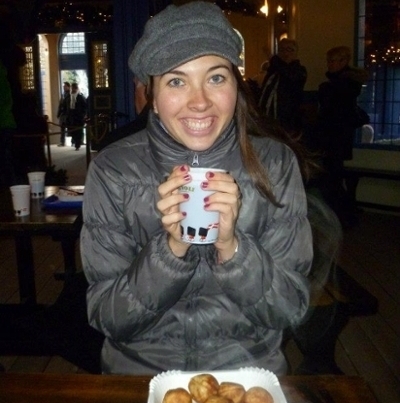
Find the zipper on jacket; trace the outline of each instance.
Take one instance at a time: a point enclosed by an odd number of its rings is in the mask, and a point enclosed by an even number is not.
[[[191,166],[199,166],[199,157],[197,153],[194,153],[192,161]]]

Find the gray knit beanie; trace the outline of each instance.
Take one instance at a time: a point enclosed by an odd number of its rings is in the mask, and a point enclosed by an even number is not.
[[[171,5],[150,19],[146,24],[143,36],[137,43],[128,61],[129,66],[137,78],[147,85],[149,76],[161,75],[182,64],[201,56],[210,55],[220,56],[230,61],[237,66],[243,66],[240,57],[242,46],[241,40],[219,7],[211,3],[200,1],[195,1],[181,6]]]

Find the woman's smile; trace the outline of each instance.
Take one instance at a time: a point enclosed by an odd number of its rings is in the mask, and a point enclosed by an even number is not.
[[[214,119],[212,118],[197,119],[183,118],[185,119],[181,119],[182,123],[189,129],[196,132],[201,132],[206,130],[210,128],[213,123]]]

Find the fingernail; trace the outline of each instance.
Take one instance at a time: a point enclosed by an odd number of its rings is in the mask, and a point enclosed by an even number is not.
[[[201,185],[202,188],[207,188],[208,186],[208,182],[202,182]]]
[[[205,197],[204,200],[205,203],[208,203],[209,201],[209,197]]]
[[[189,199],[189,194],[183,194],[183,195],[185,199]]]
[[[186,171],[186,166],[182,165],[180,168],[180,169],[182,172]]]
[[[188,173],[187,175],[184,176],[185,181],[190,181],[191,177]]]
[[[206,209],[211,205],[209,204],[205,204],[204,207]]]
[[[187,213],[186,212],[182,212],[182,215],[186,217]]]
[[[212,172],[208,172],[207,174],[209,178],[212,178],[216,175]]]

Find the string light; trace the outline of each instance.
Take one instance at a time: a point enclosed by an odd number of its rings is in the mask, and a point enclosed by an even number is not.
[[[97,28],[112,25],[113,17],[113,9],[111,0],[107,5],[77,5],[67,1],[61,4],[44,4],[41,8],[38,14],[37,23],[40,29],[46,28],[55,29],[62,29],[67,26],[71,28],[75,26],[80,27],[84,25],[90,28]],[[215,0],[214,3],[218,5],[225,13],[229,14],[233,12],[242,14],[248,16],[253,16],[265,18],[268,14],[268,5],[267,0],[265,0],[262,9],[259,8],[259,3],[247,0]]]
[[[46,4],[41,8],[38,14],[37,24],[41,29],[46,28],[61,29],[67,26],[70,27],[79,27],[83,26],[93,28],[98,28],[112,25],[113,15],[112,5],[111,4],[105,7],[97,5],[74,5],[69,2],[64,2],[66,3],[56,5]]]
[[[368,56],[367,61],[367,65],[370,64],[376,65],[383,64],[389,64],[396,65],[400,64],[400,48],[396,48],[395,46],[389,46],[391,47],[381,50],[375,49],[375,51]]]
[[[261,8],[260,11],[264,14],[266,15],[264,16],[268,16],[269,10],[268,4],[267,0],[265,0],[264,4]]]

